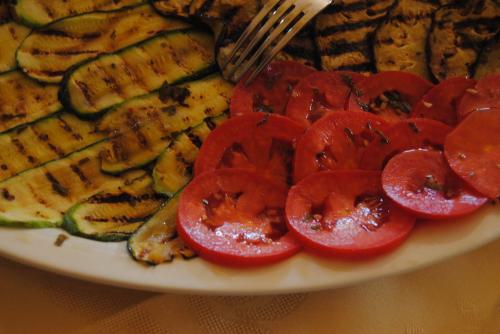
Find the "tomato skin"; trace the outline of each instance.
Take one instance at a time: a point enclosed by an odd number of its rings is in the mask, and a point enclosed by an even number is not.
[[[295,142],[306,130],[303,126],[283,116],[263,113],[253,113],[230,119],[210,133],[201,148],[196,159],[194,169],[196,176],[208,171],[223,168],[246,168],[260,173],[281,183],[289,183],[290,173],[293,166],[293,149]],[[235,145],[239,145],[241,150],[240,159],[228,166],[223,163],[228,150]],[[281,158],[278,154],[273,155],[273,140],[277,140],[289,145],[289,157],[285,156]],[[290,162],[279,162],[290,158]],[[285,154],[281,148],[279,153]]]
[[[387,143],[379,142],[374,142],[369,145],[364,152],[360,164],[360,168],[367,170],[382,170],[386,163],[396,154],[407,150],[431,147],[440,150],[442,150],[445,139],[452,128],[440,122],[428,119],[423,119],[418,118],[414,119],[407,119],[395,124],[386,131]]]
[[[309,126],[327,113],[342,110],[346,110],[348,106],[348,101],[351,91],[351,85],[354,85],[364,79],[362,75],[339,71],[340,72],[315,72],[310,74],[301,80],[295,87],[291,95],[286,108],[286,116],[299,122],[308,127]]]
[[[295,85],[303,78],[309,74],[317,71],[312,68],[296,62],[288,61],[276,61],[269,64],[250,85],[245,86],[245,77],[237,83],[234,89],[230,104],[231,116],[238,116],[254,112],[270,112],[283,115],[290,95]]]
[[[301,249],[301,245],[287,231],[276,240],[269,240],[255,243],[239,240],[240,235],[264,235],[263,228],[265,227],[259,219],[259,212],[268,207],[279,209],[284,209],[287,193],[287,187],[279,186],[258,174],[243,169],[225,169],[205,173],[195,178],[184,190],[179,201],[177,230],[187,245],[203,258],[215,263],[231,266],[254,266],[270,264],[292,256]],[[221,220],[219,225],[215,227],[205,224],[203,220],[207,215],[206,200],[210,195],[220,192],[241,193],[233,206],[220,213]],[[283,228],[286,228],[285,219],[283,215]]]
[[[464,93],[457,110],[459,121],[463,119],[473,112],[493,108],[500,108],[500,74],[496,73],[485,77],[479,80],[473,89],[469,89]]]
[[[420,77],[410,73],[395,71],[388,71],[386,72],[381,72],[366,78],[357,85],[360,94],[351,94],[348,110],[353,111],[365,111],[372,112],[380,116],[390,122],[395,122],[409,117],[411,110],[403,112],[398,112],[393,108],[389,106],[380,110],[373,110],[370,106],[383,92],[392,91],[399,93],[402,98],[409,104],[409,109],[413,109],[420,100],[424,94],[428,92],[433,86],[430,82]]]
[[[382,185],[387,196],[404,209],[421,218],[440,219],[457,218],[474,212],[487,202],[487,199],[465,185],[453,172],[448,165],[442,152],[427,150],[410,150],[397,155],[389,161],[382,174]]]
[[[457,174],[468,184],[482,194],[492,199],[497,199],[500,195],[500,107],[487,110],[479,111],[474,111],[457,126],[447,137],[444,146],[444,150],[446,158],[453,171]]]
[[[326,256],[336,256],[352,258],[364,258],[378,255],[388,252],[402,243],[412,231],[415,221],[414,217],[398,207],[383,194],[379,172],[354,170],[355,171],[329,171],[317,173],[309,176],[294,186],[289,192],[286,205],[286,212],[289,229],[304,246],[318,254]],[[376,210],[366,213],[367,207],[358,208],[355,203],[359,196],[367,193],[379,196],[383,203],[382,212]],[[372,217],[374,213],[386,218],[378,225],[373,225]],[[318,211],[318,207],[322,208],[321,217],[315,218],[314,210]]]
[[[440,121],[448,125],[453,126],[457,125],[457,112],[456,110],[460,101],[466,90],[475,86],[477,82],[476,80],[469,79],[462,77],[448,79],[443,81],[429,90],[416,105],[411,113],[411,117],[416,118],[414,117],[426,118]]]
[[[295,156],[294,180],[296,182],[313,173],[324,170],[353,169],[358,169],[361,157],[367,143],[381,140],[378,133],[383,133],[388,127],[387,123],[379,117],[365,112],[343,112],[330,113],[312,125],[298,141]]]

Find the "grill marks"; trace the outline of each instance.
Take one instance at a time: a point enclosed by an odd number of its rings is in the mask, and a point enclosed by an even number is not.
[[[4,21],[0,12],[0,34],[2,41],[0,44],[0,73],[8,71],[13,69],[17,66],[15,56],[16,51],[22,42],[26,37],[30,33],[31,29],[12,21],[7,16]]]
[[[500,30],[500,2],[493,0],[468,1],[463,5],[453,5],[445,6],[436,11],[431,32],[428,38],[428,47],[430,51],[429,67],[435,79],[440,81],[450,77],[461,76],[472,76],[475,66],[476,66],[481,49],[491,41]]]
[[[389,11],[395,3],[395,0],[368,1],[359,1],[348,0],[344,1],[339,1],[327,8],[323,13],[318,16],[316,24],[316,43],[321,59],[321,65],[323,69],[330,70],[350,70],[368,72],[374,72],[374,63],[371,48],[371,38],[375,30],[385,19]]]

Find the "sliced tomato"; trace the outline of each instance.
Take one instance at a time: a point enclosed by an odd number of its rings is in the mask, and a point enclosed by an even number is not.
[[[500,197],[500,107],[482,111],[476,111],[472,113],[450,133],[445,142],[445,156],[451,168],[472,187],[489,198],[494,199]]]
[[[500,73],[498,74],[493,74],[485,77],[479,80],[474,88],[467,89],[461,100],[457,110],[458,114],[459,120],[463,119],[473,111],[478,111],[495,107],[500,108]]]
[[[451,126],[455,126],[457,123],[457,110],[458,104],[466,91],[476,85],[476,81],[462,77],[457,77],[442,81],[427,92],[416,105],[411,113],[411,117],[416,117],[433,119],[444,123]]]
[[[442,152],[429,150],[410,150],[397,155],[389,161],[382,174],[382,183],[385,193],[397,204],[421,218],[442,219],[459,217],[474,212],[487,202],[487,198],[479,194],[464,183],[449,167]]]
[[[285,220],[284,209],[287,193],[287,187],[279,186],[260,175],[246,170],[234,169],[226,169],[209,172],[195,178],[185,189],[180,197],[177,228],[180,235],[190,247],[202,257],[206,259],[220,264],[237,266],[262,265],[278,261],[288,257],[299,251],[301,247],[297,241],[289,235]]]
[[[405,120],[395,124],[384,133],[385,139],[381,141],[374,142],[367,147],[363,154],[360,164],[361,169],[372,170],[382,170],[385,165],[392,157],[401,152],[406,150],[422,148],[430,148],[438,150],[443,150],[443,146],[446,136],[453,129],[443,123],[428,119],[417,119]]]
[[[288,61],[277,61],[268,65],[250,85],[245,85],[245,78],[241,80],[234,89],[230,105],[231,116],[237,116],[254,112],[267,112],[279,114],[284,114],[287,102],[292,91],[296,84],[303,78],[309,74],[315,72],[315,69],[296,62]]]
[[[364,150],[371,142],[384,140],[383,133],[387,129],[387,125],[385,121],[379,117],[369,113],[361,112],[349,112],[344,111],[329,114],[312,125],[301,138],[298,142],[296,150],[294,169],[294,179],[296,183],[305,177],[316,172],[326,170],[349,169],[358,169],[360,160]]]
[[[226,168],[244,168],[256,171],[268,177],[284,184],[291,184],[291,179],[295,142],[304,132],[305,128],[296,122],[283,116],[259,113],[250,114],[230,119],[213,131],[207,138],[202,146],[195,162],[195,175],[212,170]]]
[[[327,113],[346,109],[351,90],[354,85],[365,78],[363,75],[346,72],[314,72],[301,80],[295,87],[288,102],[286,110],[286,116],[300,122],[306,126],[309,126]]]
[[[420,100],[433,86],[431,83],[416,75],[404,72],[389,71],[378,73],[366,78],[357,85],[358,90],[358,94],[351,94],[349,105],[349,111],[360,110],[370,112],[380,116],[387,120],[392,122],[407,118],[409,117],[414,107]]]
[[[306,178],[292,188],[289,193],[286,205],[286,212],[287,220],[290,230],[306,247],[325,255],[336,255],[354,257],[360,257],[371,256],[386,252],[401,244],[408,236],[412,230],[415,222],[415,217],[396,206],[383,192],[379,172],[365,171],[332,171],[317,173]]]

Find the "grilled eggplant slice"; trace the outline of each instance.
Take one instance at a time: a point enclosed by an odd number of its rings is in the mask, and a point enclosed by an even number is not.
[[[96,132],[96,124],[93,122],[86,122],[69,113],[59,113],[18,128],[0,135],[0,182],[29,169],[35,168],[50,161],[56,160],[66,156],[75,151],[80,150],[97,142],[104,138],[103,134]]]
[[[495,38],[482,49],[475,71],[474,78],[479,79],[487,75],[500,71],[500,33]]]
[[[438,4],[433,0],[400,0],[394,9],[392,9],[388,18],[376,31],[374,43],[374,53],[377,71],[403,71],[412,73],[430,80],[430,75],[428,71],[426,51],[426,46],[427,36],[431,27],[433,14],[438,9]]]
[[[189,17],[190,11],[190,6],[193,1],[191,0],[152,0],[151,5],[161,14],[167,16],[172,16]]]
[[[222,123],[228,118],[225,114],[221,116],[207,119],[199,125],[186,131],[178,136],[166,150],[161,154],[156,163],[153,171],[154,187],[157,192],[169,196],[173,196],[178,192],[191,180],[192,176],[194,162],[200,147],[212,130]]]
[[[126,240],[160,208],[161,204],[165,201],[164,197],[154,192],[152,185],[153,183],[152,178],[147,174],[142,171],[142,175],[138,177],[130,182],[126,182],[115,189],[97,194],[82,202],[74,206],[65,214],[63,228],[72,234],[86,238],[101,241],[121,241]]]
[[[0,183],[0,225],[9,226],[18,226],[35,228],[60,226],[63,222],[63,214],[76,203],[81,201],[107,189],[116,187],[122,183],[124,179],[104,174],[100,171],[99,152],[101,151],[103,143],[99,143],[74,153],[62,159],[50,162],[37,168],[28,170]]]
[[[430,69],[435,79],[439,81],[452,77],[461,76],[472,76],[475,65],[478,59],[479,52],[500,30],[500,3],[495,0],[476,0],[467,2],[465,5],[455,5],[445,6],[436,11],[433,22],[433,27],[428,38],[428,47],[430,51],[430,58],[429,63]]]
[[[17,20],[28,26],[39,27],[50,23],[56,20],[75,15],[97,11],[103,11],[114,10],[129,6],[136,5],[147,2],[143,0],[63,0],[15,0],[13,6],[13,12]]]
[[[178,235],[176,229],[177,213],[179,194],[169,200],[152,218],[137,230],[128,241],[128,251],[135,260],[147,263],[152,265],[156,265],[167,262],[171,262],[175,258],[191,259],[197,255],[189,249]]]
[[[188,30],[168,32],[122,50],[113,54],[100,56],[79,66],[67,75],[63,82],[60,98],[67,107],[82,116],[90,117],[98,115],[113,106],[133,97],[146,94],[158,89],[166,81],[171,84],[194,79],[214,71],[213,39],[211,35],[202,31],[190,29]]]
[[[30,33],[31,29],[12,21],[9,16],[7,4],[0,2],[0,73],[12,70],[16,68],[16,56],[15,58],[16,51],[22,42],[26,37]]]
[[[31,122],[59,111],[62,107],[57,96],[58,90],[57,86],[42,84],[32,79],[17,71],[10,71],[0,75],[0,133],[28,122]]]
[[[101,54],[114,52],[166,31],[190,27],[185,21],[173,18],[167,19],[156,13],[150,5],[143,5],[137,7],[108,12],[100,12],[85,14],[60,20],[33,32],[22,44],[17,53],[17,61],[22,70],[31,77],[44,82],[57,83],[61,81],[64,73],[73,65]]]
[[[325,70],[348,70],[367,73],[375,71],[375,67],[371,45],[371,40],[376,29],[383,22],[395,3],[395,0],[366,1],[367,0],[345,0],[341,1],[336,1],[328,7],[317,17],[315,29],[315,39],[319,54],[321,58],[321,67]]]
[[[102,170],[108,173],[117,174],[129,169],[141,167],[155,160],[170,143],[176,134],[200,123],[206,118],[220,115],[229,108],[229,102],[232,91],[232,85],[222,79],[220,75],[213,75],[200,80],[178,86],[164,85],[159,92],[133,99],[121,105],[106,115],[98,127],[112,138],[102,153]]]

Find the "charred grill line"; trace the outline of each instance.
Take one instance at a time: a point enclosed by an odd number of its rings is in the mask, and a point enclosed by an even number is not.
[[[69,195],[69,189],[68,189],[61,184],[50,172],[46,172],[45,175],[48,180],[51,184],[52,188],[54,191],[55,192],[61,196],[66,197]]]
[[[80,180],[87,186],[89,186],[92,184],[91,182],[83,172],[77,165],[73,165],[73,163],[70,167],[73,173],[77,175]]]
[[[119,216],[118,214],[117,216],[107,217],[101,217],[85,216],[84,219],[91,222],[98,223],[102,223],[111,222],[115,223],[128,224],[144,222],[151,218],[152,215],[141,216],[137,217],[131,217],[123,215]],[[108,233],[113,233],[112,231],[108,231]]]
[[[336,25],[328,27],[322,30],[318,31],[318,36],[325,37],[336,33],[350,31],[368,27],[376,27],[385,20],[385,17],[380,17],[370,20],[356,22],[340,25]]]

